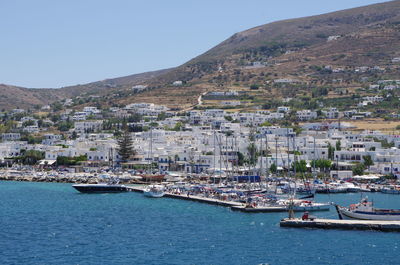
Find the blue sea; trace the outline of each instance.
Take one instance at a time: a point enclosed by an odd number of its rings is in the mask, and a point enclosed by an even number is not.
[[[70,184],[15,182],[0,181],[0,264],[389,264],[400,264],[399,256],[400,233],[390,233],[367,231],[324,230],[279,228],[279,221],[288,215],[284,213],[269,213],[249,214],[231,211],[229,208],[167,198],[156,199],[146,198],[141,193],[99,194],[81,194],[74,190]],[[400,196],[373,193],[368,195],[379,207],[400,208]],[[357,202],[360,198],[360,194],[338,194],[334,195],[317,195],[317,201],[332,201],[346,205]],[[338,218],[333,208],[328,212],[318,212],[314,214],[320,217]]]

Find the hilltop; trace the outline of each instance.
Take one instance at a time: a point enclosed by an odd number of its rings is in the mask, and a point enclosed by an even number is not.
[[[149,100],[158,94],[168,92],[169,96],[179,98],[194,92],[198,95],[204,91],[219,90],[233,90],[244,91],[248,94],[254,94],[257,98],[270,99],[276,97],[292,97],[300,95],[310,95],[314,89],[326,86],[331,90],[330,94],[335,94],[335,89],[346,88],[351,94],[356,89],[366,85],[362,78],[367,77],[371,82],[381,78],[388,79],[399,77],[399,64],[392,63],[392,59],[400,56],[400,1],[392,1],[385,3],[356,8],[315,16],[275,22],[260,26],[238,33],[201,55],[181,66],[151,81],[157,87],[157,91],[148,91],[138,97]],[[175,80],[182,80],[188,84],[179,89],[164,84],[169,84]],[[251,84],[256,84],[265,91],[248,91]],[[275,81],[282,79],[295,81],[284,84]],[[161,102],[168,104],[168,100],[164,97]],[[195,103],[196,98],[185,99]],[[152,101],[160,102],[160,98]]]

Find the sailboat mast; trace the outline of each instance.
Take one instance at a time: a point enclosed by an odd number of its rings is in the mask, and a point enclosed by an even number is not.
[[[290,144],[289,133],[289,129],[288,126],[286,131],[287,141],[287,163],[288,173],[288,177],[290,177],[290,161],[289,163],[290,159]]]
[[[260,147],[261,153],[260,151],[261,155],[260,168],[259,173],[260,171],[260,178],[261,178],[263,170],[263,136],[262,138],[263,134],[261,134],[261,140]]]
[[[313,136],[313,147],[314,145],[313,150],[313,176],[315,179],[315,172],[316,174],[315,169],[315,155],[316,149],[315,136]]]
[[[152,174],[152,165],[153,159],[152,144],[152,128],[150,125],[150,161],[149,159],[150,163],[150,174]]]
[[[267,134],[265,135],[266,141],[266,178],[270,177],[269,176],[269,169],[268,154],[268,136]]]

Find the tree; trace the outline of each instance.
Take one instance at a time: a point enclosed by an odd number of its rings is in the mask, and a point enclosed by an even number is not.
[[[330,160],[323,159],[319,159],[314,161],[311,163],[315,163],[315,166],[324,172],[326,172],[327,169],[331,168],[332,164],[332,161]]]
[[[233,120],[232,116],[226,115],[228,116],[224,116],[225,120],[229,121],[230,122],[234,121]]]
[[[19,157],[20,162],[25,165],[34,165],[40,160],[41,160],[45,158],[45,153],[40,151],[34,150],[28,150],[20,153],[24,153]]]
[[[257,84],[252,84],[250,87],[251,90],[258,90],[260,86]]]
[[[336,149],[337,151],[341,151],[341,142],[339,139],[336,143]]]
[[[158,114],[157,119],[159,121],[165,120],[167,117],[166,113],[164,112],[162,112]]]
[[[71,137],[71,139],[75,140],[78,136],[76,131],[73,131]]]
[[[329,142],[328,145],[328,158],[332,160],[334,159],[334,153],[335,149]]]
[[[73,127],[73,123],[68,121],[62,121],[64,122],[60,122],[57,127],[59,129],[57,130],[63,131],[67,131]]]
[[[294,168],[295,166],[296,172],[298,172],[303,173],[307,171],[307,162],[304,160],[299,160],[301,161],[296,161],[293,166]]]
[[[365,155],[367,156],[363,156],[364,163],[362,164],[369,169],[371,165],[374,165],[374,161],[373,163],[371,156],[369,155]]]
[[[56,162],[58,166],[62,165],[65,166],[69,166],[76,165],[83,161],[87,161],[87,157],[86,155],[82,155],[80,156],[73,157],[59,156],[58,155],[57,160]]]
[[[365,168],[364,164],[360,163],[357,163],[353,168],[352,170],[354,175],[362,175],[364,174],[364,170]]]
[[[121,157],[121,160],[124,162],[128,161],[129,158],[135,153],[133,149],[133,144],[131,136],[129,132],[128,127],[126,123],[124,123],[123,126],[123,130],[121,135],[118,140],[118,153]]]
[[[250,165],[255,165],[257,161],[258,153],[256,147],[254,143],[251,143],[247,148],[249,159],[248,161]]]
[[[177,122],[173,128],[171,129],[174,131],[181,131],[181,130],[183,126],[184,125],[180,122]]]
[[[273,163],[270,167],[270,171],[275,174],[277,171],[277,167],[275,163]]]
[[[243,166],[245,157],[244,156],[241,152],[237,152],[238,164],[238,166]]]
[[[263,123],[258,126],[260,127],[265,127],[272,126],[272,124],[270,122],[267,121],[263,122]]]

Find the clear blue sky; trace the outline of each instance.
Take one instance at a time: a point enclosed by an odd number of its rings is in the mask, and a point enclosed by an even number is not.
[[[39,88],[50,87],[59,87],[90,82],[137,73],[177,66],[206,51],[237,32],[278,20],[313,15],[385,1],[379,0],[197,0],[70,0],[0,0],[0,15],[0,83]]]

